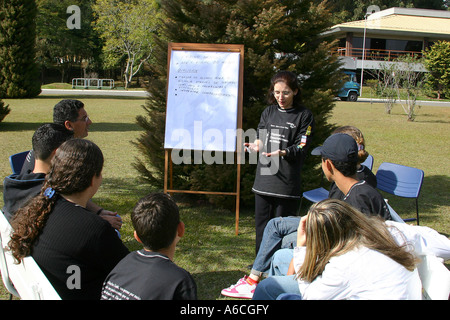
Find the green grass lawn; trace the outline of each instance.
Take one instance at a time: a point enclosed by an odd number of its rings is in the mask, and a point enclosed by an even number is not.
[[[384,104],[337,102],[330,121],[338,125],[354,125],[361,129],[367,141],[367,149],[374,157],[374,173],[382,162],[392,162],[423,169],[426,175],[419,202],[421,225],[431,227],[448,236],[450,232],[449,198],[450,176],[448,169],[450,149],[448,142],[450,137],[450,107],[423,107],[418,109],[415,122],[407,122],[400,106],[395,106],[391,115],[384,114]],[[186,236],[180,241],[174,261],[192,273],[197,283],[199,299],[222,299],[220,291],[248,273],[246,266],[252,263],[254,258],[254,226],[253,209],[240,209],[239,236],[235,236],[235,211],[209,206],[195,196],[176,196],[181,210],[181,217],[186,225]],[[138,199],[156,188],[140,181],[132,165],[138,153],[132,143],[141,133],[140,127],[135,124],[135,116],[143,113],[144,98],[118,98],[85,96],[80,98],[93,122],[88,138],[99,145],[105,156],[104,178],[102,187],[93,200],[107,209],[115,210],[122,216],[124,223],[121,233],[124,242],[132,251],[141,248],[134,239],[130,218],[131,210]],[[31,138],[34,131],[42,122],[52,122],[52,108],[61,98],[49,96],[41,96],[35,99],[3,100],[9,105],[11,112],[0,125],[0,176],[5,177],[11,172],[8,160],[10,154],[31,149]],[[413,217],[415,213],[414,201],[399,200],[387,195],[391,204],[402,217]],[[7,299],[8,295],[5,289],[0,287],[0,299]],[[1,196],[0,208],[4,202]]]

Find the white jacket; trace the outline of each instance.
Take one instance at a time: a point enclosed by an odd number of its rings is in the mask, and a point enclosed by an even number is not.
[[[383,254],[365,247],[360,247],[353,250],[342,255],[333,257],[326,266],[322,274],[315,279],[311,283],[298,279],[300,292],[304,300],[354,299],[377,300],[421,299],[421,282],[417,270],[411,272],[401,265]],[[296,272],[303,263],[305,255],[306,247],[296,247],[294,250],[294,265]]]

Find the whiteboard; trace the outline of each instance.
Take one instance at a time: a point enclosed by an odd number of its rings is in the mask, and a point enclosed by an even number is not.
[[[238,110],[240,52],[232,52],[172,50],[170,54],[167,97],[166,122],[164,148],[171,149],[203,150],[232,152],[236,151],[236,137]]]

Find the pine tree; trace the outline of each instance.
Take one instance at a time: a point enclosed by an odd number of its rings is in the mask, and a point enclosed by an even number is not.
[[[0,96],[12,98],[27,98],[37,96],[40,92],[39,71],[35,59],[35,42],[36,32],[35,19],[37,12],[36,4],[34,0],[1,0],[0,6]]]
[[[5,104],[0,98],[0,122],[2,122],[5,117],[10,113],[9,105],[4,106],[6,105]]]
[[[333,100],[341,74],[338,70],[339,64],[337,57],[330,55],[334,43],[324,40],[318,35],[330,26],[330,14],[324,5],[312,5],[312,1],[284,0],[213,0],[209,1],[187,0],[162,0],[162,8],[166,17],[166,23],[154,54],[158,61],[152,65],[152,72],[155,76],[151,80],[148,88],[150,95],[144,108],[148,115],[138,117],[137,122],[146,132],[135,142],[145,159],[137,159],[135,167],[143,178],[154,185],[162,186],[164,170],[164,141],[167,65],[167,42],[245,44],[244,78],[243,129],[256,128],[262,111],[267,106],[266,95],[270,80],[276,70],[290,70],[300,75],[304,104],[313,111],[316,122],[316,133],[312,147],[321,144],[334,127],[326,122],[334,106]],[[186,166],[174,166],[174,185],[187,189],[217,191],[233,191],[236,165],[188,165]],[[255,171],[255,165],[246,164],[241,167],[241,203],[250,204],[254,196],[251,192]],[[317,185],[321,175],[318,157],[309,157],[303,169],[304,189]],[[212,195],[209,200],[215,202],[225,200],[232,204],[234,200]]]

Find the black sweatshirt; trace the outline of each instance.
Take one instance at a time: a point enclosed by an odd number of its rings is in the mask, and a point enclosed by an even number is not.
[[[36,261],[62,299],[81,299],[85,300],[92,299],[98,300],[101,296],[102,285],[107,276],[120,260],[124,258],[129,252],[117,235],[114,228],[105,220],[82,207],[68,201],[59,196],[52,211],[49,215],[42,231],[35,242],[32,249],[32,256]]]
[[[9,222],[17,210],[21,207],[25,205],[27,201],[39,194],[44,183],[46,174],[40,173],[26,172],[28,173],[13,174],[5,178],[3,184],[3,192],[4,206],[2,210]]]
[[[272,105],[263,110],[258,128],[258,139],[262,141],[264,146],[260,153],[255,180],[253,187],[253,192],[262,195],[286,198],[301,198],[302,193],[301,188],[301,171],[314,130],[314,119],[311,111],[303,107],[287,109],[281,109],[276,105]],[[261,154],[263,152],[272,152],[278,150],[286,150],[286,156],[281,157],[277,156],[271,157],[266,157]]]

